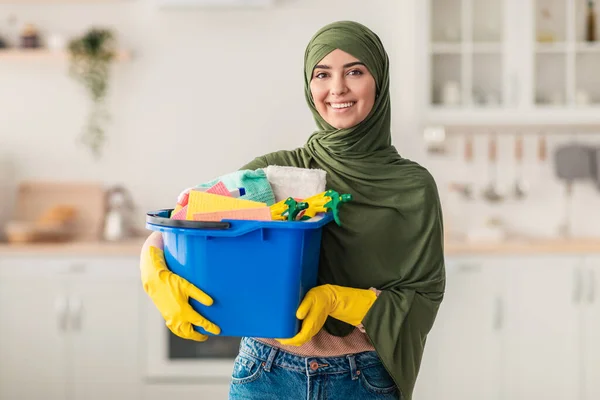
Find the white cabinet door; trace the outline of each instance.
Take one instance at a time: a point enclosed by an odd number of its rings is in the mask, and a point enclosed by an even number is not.
[[[13,400],[45,399],[58,400],[66,399],[67,368],[66,363],[66,293],[59,278],[43,277],[38,279],[34,274],[26,277],[0,276],[0,399]]]
[[[580,339],[581,301],[583,290],[583,277],[579,274],[581,261],[578,257],[562,256],[537,256],[533,257],[507,257],[505,262],[508,275],[508,287],[505,355],[506,361],[504,368],[506,399],[515,400],[529,400],[534,399],[555,400],[576,399],[580,387],[581,359]]]
[[[587,285],[582,304],[583,315],[582,334],[583,339],[582,344],[584,365],[583,384],[583,400],[593,400],[600,399],[600,289],[600,257],[594,256],[586,259],[584,271],[584,278]]]
[[[182,384],[151,384],[145,385],[143,399],[146,400],[163,400],[167,399],[188,400],[228,400],[229,385],[226,381],[221,383],[191,384],[180,383]]]
[[[72,391],[71,399],[100,400],[129,400],[140,399],[141,381],[141,366],[139,362],[140,336],[140,291],[139,277],[136,260],[107,259],[85,264],[85,270],[70,280],[70,292],[69,312],[71,329],[70,337],[73,357],[70,370]]]
[[[447,284],[446,293],[435,324],[427,342],[422,373],[419,378],[415,392],[415,399],[429,399],[492,400],[499,399],[501,356],[504,282],[503,284],[503,270],[487,260],[463,258],[447,260]]]

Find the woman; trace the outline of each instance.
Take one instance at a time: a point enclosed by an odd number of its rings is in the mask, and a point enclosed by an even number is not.
[[[309,291],[297,311],[297,317],[303,321],[300,333],[293,338],[277,339],[243,338],[233,372],[230,399],[411,399],[427,336],[433,325],[445,288],[442,215],[436,184],[428,171],[416,163],[401,157],[391,144],[388,57],[378,37],[366,27],[354,22],[343,21],[331,24],[318,31],[308,45],[305,55],[305,95],[318,127],[302,148],[268,154],[251,161],[242,169],[254,169],[275,165],[324,169],[327,173],[327,187],[342,193],[352,193],[353,201],[344,205],[341,227],[330,223],[323,231],[321,260],[319,270],[319,286]],[[152,234],[142,252],[142,279],[146,290],[161,312],[172,331],[182,337],[200,341],[208,339],[192,329],[192,324],[201,326],[218,335],[219,328],[193,311],[187,302],[190,296],[209,306],[213,301],[199,289],[169,272],[165,266],[160,236]]]

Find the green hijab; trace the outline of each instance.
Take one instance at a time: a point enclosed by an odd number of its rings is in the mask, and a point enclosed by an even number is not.
[[[388,56],[378,36],[364,26],[355,22],[343,21],[325,26],[315,34],[306,49],[304,74],[306,98],[318,127],[303,147],[290,151],[280,151],[257,158],[242,168],[253,169],[276,165],[324,169],[327,173],[327,187],[342,193],[352,193],[354,200],[344,205],[340,214],[342,227],[330,223],[323,232],[319,282],[366,289],[374,286],[382,291],[363,321],[366,332],[386,368],[396,383],[404,399],[411,399],[424,350],[426,338],[434,323],[445,289],[442,213],[436,184],[429,172],[417,163],[401,157],[391,143],[390,121],[389,66]],[[341,49],[364,63],[376,81],[377,91],[375,104],[367,118],[357,125],[347,129],[334,129],[317,112],[310,91],[310,82],[314,66],[334,49]],[[330,317],[324,327],[331,335],[344,336],[350,333],[355,327]]]

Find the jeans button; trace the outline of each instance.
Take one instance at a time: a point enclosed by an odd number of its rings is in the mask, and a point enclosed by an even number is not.
[[[316,361],[312,361],[310,364],[311,371],[312,369],[313,371],[318,369],[318,363]]]

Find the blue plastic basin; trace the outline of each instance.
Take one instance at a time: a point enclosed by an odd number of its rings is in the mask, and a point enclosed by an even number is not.
[[[219,222],[208,222],[177,220],[168,218],[172,210],[160,210],[146,214],[146,229],[162,232],[167,266],[174,273],[184,278],[213,298],[213,306],[205,306],[193,299],[189,300],[194,309],[221,328],[221,336],[242,336],[266,338],[291,338],[299,331],[301,323],[294,315],[306,292],[317,284],[322,227],[333,220],[331,214],[321,214],[310,220],[301,222],[226,220]],[[194,327],[198,332],[209,334],[200,327]]]

